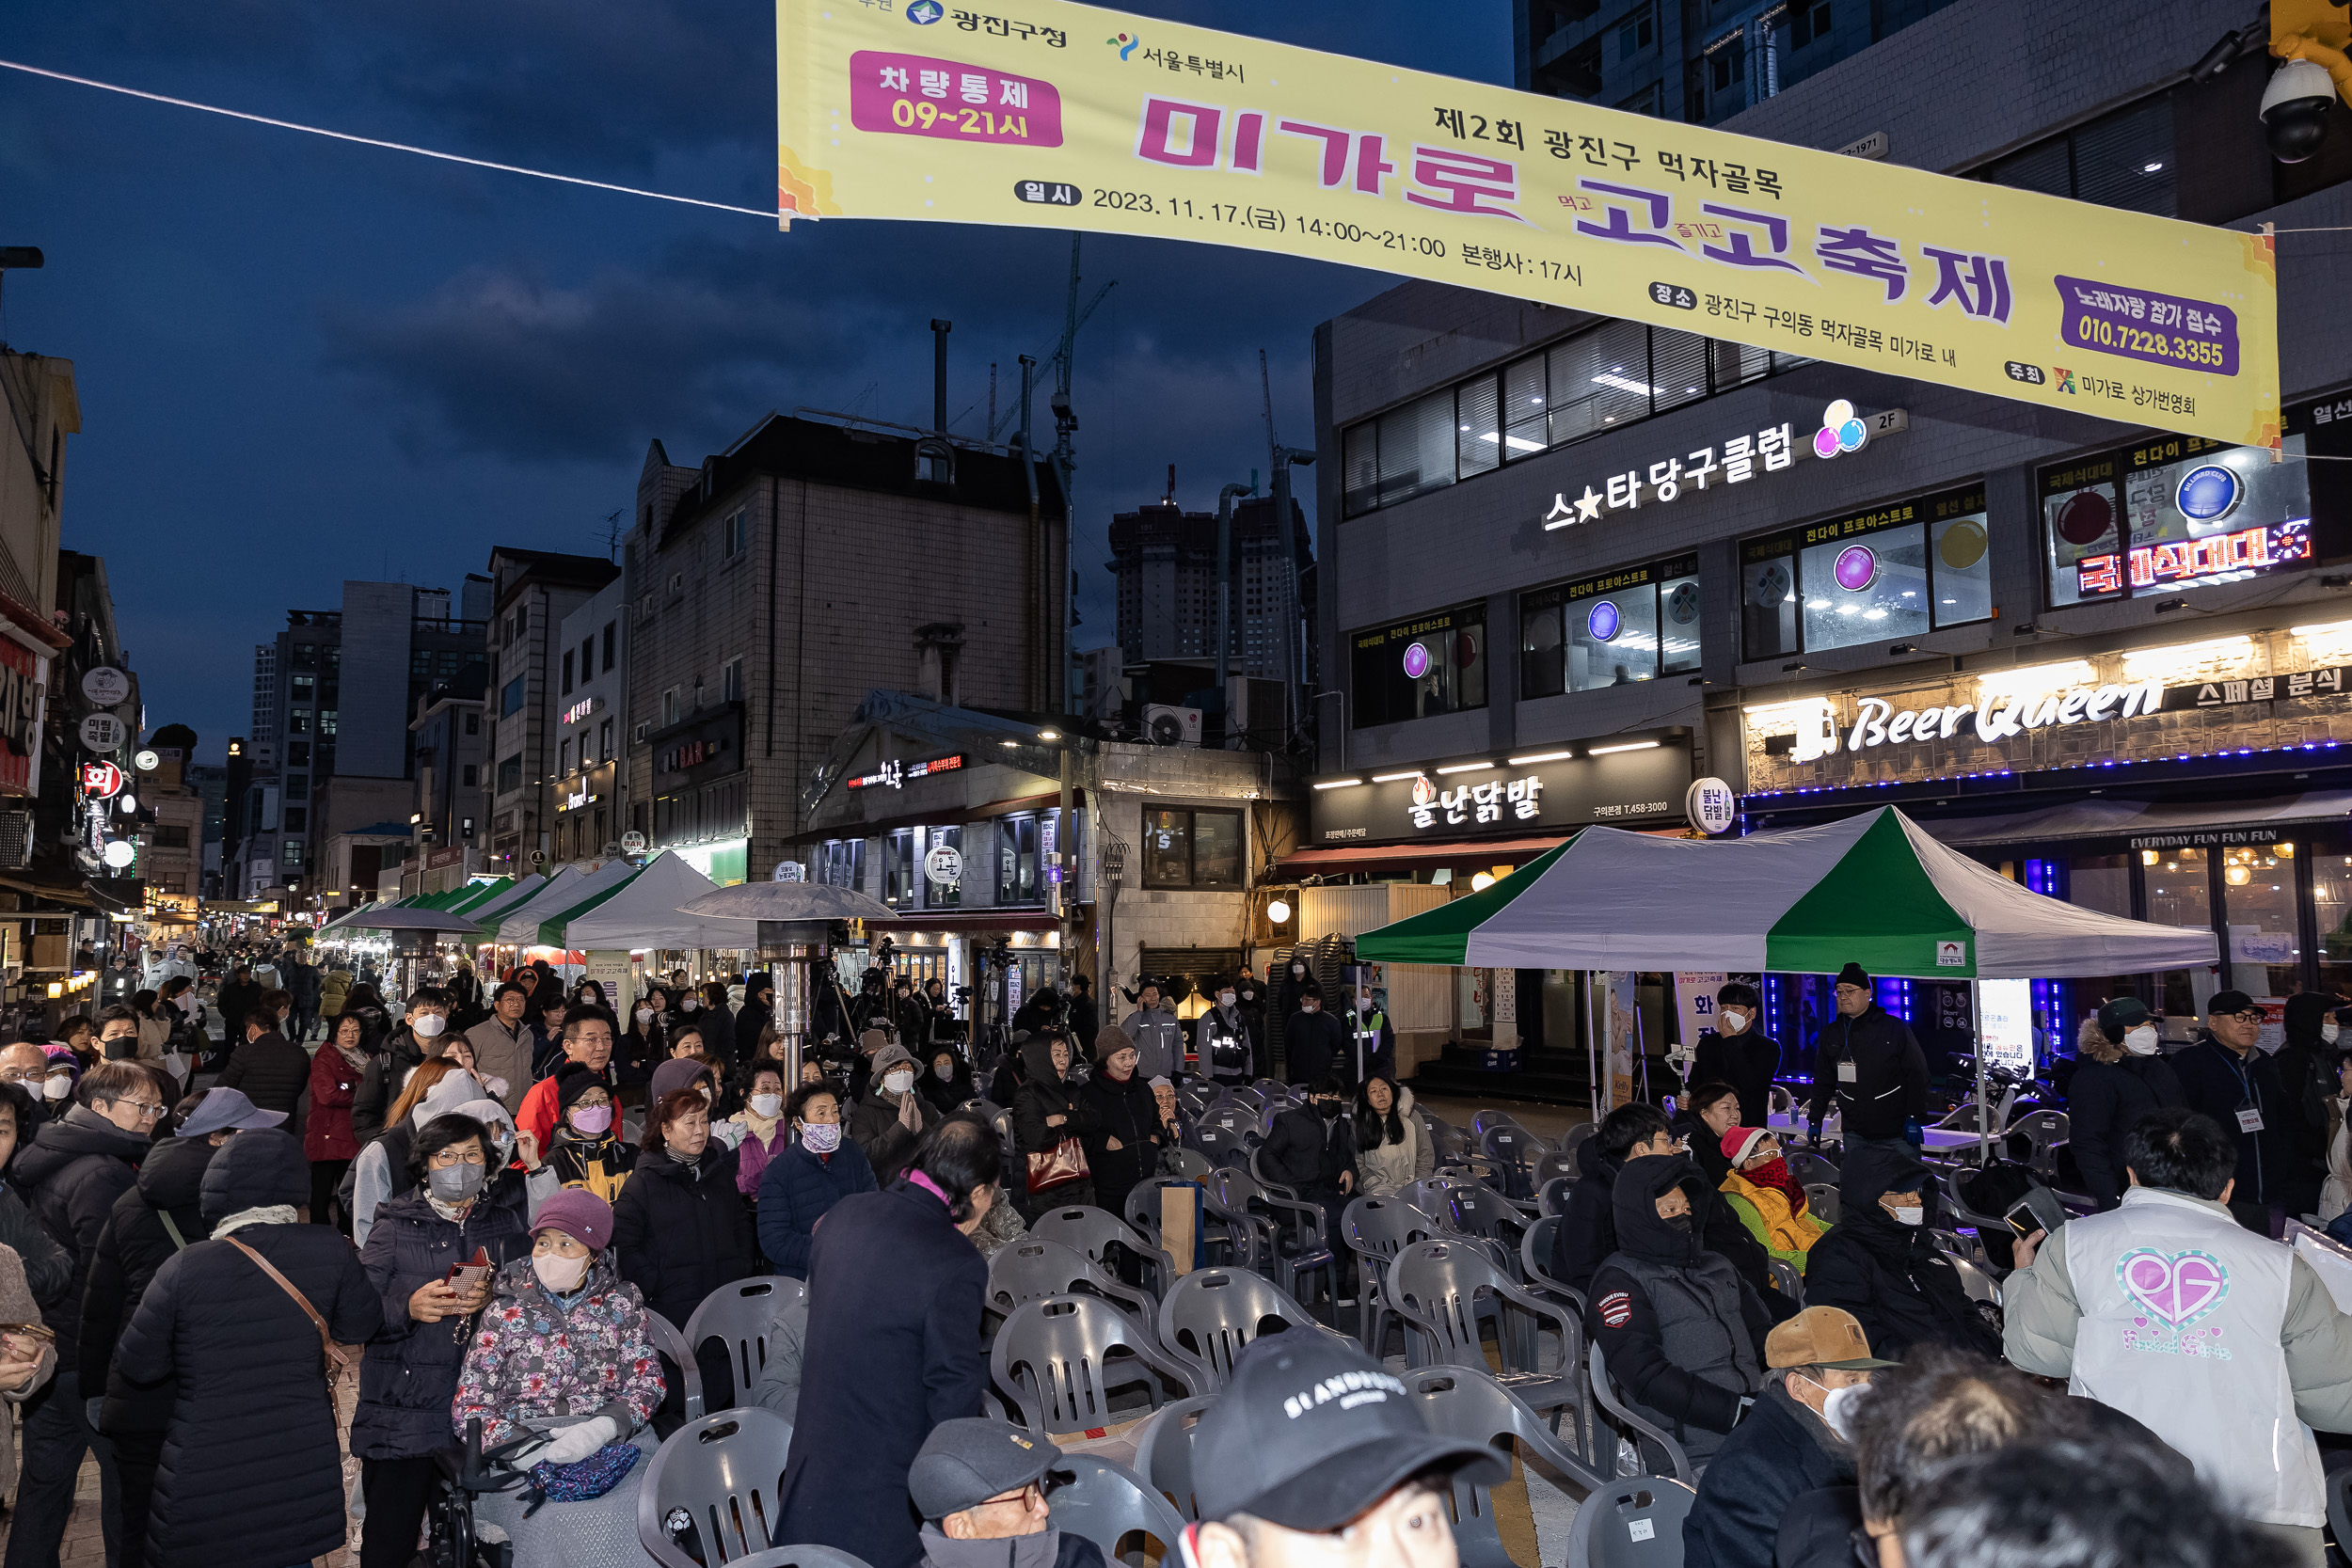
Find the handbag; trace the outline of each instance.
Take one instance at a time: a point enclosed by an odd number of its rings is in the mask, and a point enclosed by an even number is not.
[[[1065,1136],[1051,1150],[1032,1151],[1026,1155],[1026,1191],[1031,1195],[1041,1194],[1076,1181],[1089,1179],[1091,1175],[1081,1140],[1074,1136]]]
[[[333,1339],[327,1323],[298,1289],[259,1252],[232,1236],[218,1238],[246,1255],[286,1292],[310,1320],[321,1340],[325,1381],[331,1403],[338,1384],[344,1375],[357,1375],[362,1354],[361,1347],[342,1345]]]

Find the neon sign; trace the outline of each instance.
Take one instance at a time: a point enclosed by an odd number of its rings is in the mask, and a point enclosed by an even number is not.
[[[2310,561],[2313,555],[2308,518],[2190,539],[2156,542],[2085,559],[2077,562],[2078,592],[2085,595],[2117,594],[2123,586],[2127,570],[2129,584],[2136,589],[2166,583],[2185,583],[2264,572],[2287,563]]]
[[[846,788],[855,789],[881,786],[901,788],[905,780],[917,779],[961,768],[965,759],[961,753],[911,763],[893,760],[884,763],[875,771],[845,780]]]

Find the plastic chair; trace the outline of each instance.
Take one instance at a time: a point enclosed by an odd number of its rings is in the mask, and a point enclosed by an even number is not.
[[[690,1347],[697,1348],[713,1337],[725,1342],[734,1384],[721,1408],[742,1402],[765,1367],[767,1335],[784,1300],[780,1288],[801,1284],[786,1276],[755,1276],[719,1287],[697,1307],[685,1327],[684,1337]]]
[[[1959,1276],[1963,1289],[1972,1301],[1995,1307],[2003,1306],[2003,1292],[1989,1270],[1972,1259],[1947,1253],[1947,1259]]]
[[[1540,1182],[1536,1192],[1535,1206],[1537,1216],[1565,1216],[1574,1181],[1568,1177],[1554,1177]]]
[[[1768,1270],[1778,1291],[1800,1307],[1804,1304],[1804,1275],[1793,1265],[1785,1259],[1774,1258],[1767,1259]]]
[[[1588,1370],[1593,1390],[1603,1410],[1615,1420],[1660,1446],[1673,1468],[1676,1479],[1695,1487],[1697,1476],[1680,1442],[1651,1420],[1632,1409],[1607,1371],[1603,1354],[1597,1343],[1588,1346]],[[1676,1550],[1679,1553],[1679,1527],[1675,1532]]]
[[[1592,1491],[1604,1484],[1604,1477],[1592,1468],[1581,1452],[1562,1443],[1532,1408],[1482,1369],[1450,1366],[1427,1368],[1405,1379],[1431,1432],[1492,1445],[1506,1435],[1520,1446],[1522,1459],[1532,1453],[1581,1490]]]
[[[990,1352],[993,1380],[1019,1405],[1021,1424],[1046,1435],[1113,1424],[1108,1394],[1115,1388],[1145,1385],[1154,1411],[1164,1400],[1158,1379],[1164,1376],[1188,1394],[1200,1393],[1191,1370],[1157,1348],[1151,1332],[1099,1297],[1066,1293],[1030,1302],[1014,1309],[997,1334]]]
[[[1420,1241],[1400,1249],[1389,1272],[1388,1290],[1392,1306],[1425,1340],[1426,1361],[1488,1370],[1478,1323],[1485,1318],[1495,1323],[1497,1353],[1503,1369],[1496,1380],[1540,1414],[1574,1410],[1580,1433],[1590,1417],[1579,1371],[1584,1340],[1581,1321],[1560,1305],[1535,1295],[1514,1283],[1484,1252],[1451,1237]],[[1544,1366],[1540,1331],[1548,1325],[1559,1334],[1562,1351],[1556,1365]]]
[[[1186,1189],[1202,1195],[1200,1236],[1208,1262],[1255,1269],[1266,1266],[1272,1238],[1249,1215],[1228,1207],[1200,1184],[1174,1178],[1148,1178],[1130,1191],[1126,1220],[1166,1254],[1160,1232],[1160,1192],[1167,1188]],[[1224,1258],[1216,1257],[1214,1248],[1225,1248]],[[1171,1260],[1169,1280],[1176,1278]]]
[[[1185,1180],[1198,1180],[1217,1168],[1205,1154],[1195,1148],[1180,1147],[1170,1152],[1179,1176]]]
[[[1581,1143],[1594,1134],[1597,1129],[1597,1122],[1589,1121],[1571,1126],[1558,1142],[1557,1150],[1562,1156],[1573,1156]]]
[[[1193,1140],[1204,1156],[1216,1166],[1246,1166],[1249,1153],[1260,1139],[1253,1124],[1234,1128],[1223,1124],[1197,1123],[1192,1133]]]
[[[1401,1321],[1387,1298],[1387,1274],[1390,1263],[1405,1245],[1440,1232],[1442,1228],[1431,1216],[1401,1198],[1354,1198],[1342,1213],[1340,1234],[1358,1259],[1359,1317],[1364,1346],[1375,1358],[1383,1358],[1387,1329],[1391,1321]],[[1415,1338],[1408,1329],[1406,1335],[1408,1365],[1415,1352]]]
[[[2026,1164],[2045,1184],[2055,1184],[2058,1179],[2057,1148],[2071,1140],[2071,1120],[2067,1113],[2041,1108],[2012,1119],[2003,1136],[2025,1138],[2031,1147]]]
[[[1104,1296],[1147,1327],[1152,1323],[1158,1306],[1148,1293],[1120,1282],[1081,1253],[1060,1242],[1027,1236],[999,1248],[988,1264],[987,1306],[1004,1315],[1029,1301],[1083,1291]]]
[[[1298,1200],[1285,1189],[1275,1188],[1244,1172],[1226,1168],[1210,1174],[1203,1185],[1227,1209],[1248,1215],[1261,1225],[1264,1255],[1273,1264],[1276,1281],[1294,1302],[1303,1302],[1299,1276],[1319,1272],[1324,1277],[1325,1291],[1336,1310],[1339,1292],[1337,1259],[1324,1238],[1324,1215],[1319,1206]]]
[[[1541,1154],[1535,1162],[1534,1180],[1539,1188],[1554,1180],[1564,1180],[1571,1183],[1581,1174],[1578,1164],[1577,1156],[1571,1151],[1553,1149]]]
[[[1141,1568],[1152,1559],[1148,1548],[1121,1555],[1119,1549],[1124,1540],[1139,1532],[1158,1543],[1162,1563],[1175,1562],[1186,1521],[1175,1508],[1135,1471],[1094,1453],[1065,1454],[1055,1467],[1073,1477],[1051,1493],[1053,1528],[1095,1543],[1107,1563],[1123,1563]]]
[[[1480,1109],[1473,1114],[1471,1120],[1471,1132],[1483,1137],[1486,1132],[1500,1127],[1517,1127],[1531,1139],[1548,1148],[1549,1145],[1523,1127],[1513,1115],[1501,1109],[1489,1107]]]
[[[1825,1183],[1809,1183],[1804,1186],[1809,1212],[1834,1226],[1839,1222],[1841,1208],[1840,1193],[1837,1186]]]
[[[1293,1296],[1257,1274],[1240,1270],[1200,1269],[1182,1277],[1159,1305],[1156,1324],[1159,1346],[1193,1370],[1196,1382],[1205,1390],[1219,1390],[1232,1376],[1233,1360],[1246,1344],[1259,1338],[1265,1319],[1273,1318],[1291,1327],[1322,1328]]]
[[[1563,1218],[1555,1215],[1543,1217],[1528,1227],[1519,1243],[1520,1265],[1527,1287],[1535,1293],[1552,1296],[1567,1306],[1581,1322],[1586,1307],[1583,1293],[1549,1273],[1556,1233]]]
[[[1503,1178],[1502,1192],[1512,1198],[1529,1198],[1534,1193],[1534,1167],[1536,1160],[1549,1151],[1549,1146],[1537,1141],[1534,1135],[1514,1122],[1489,1128],[1481,1135],[1480,1151],[1498,1165]]]
[[[1839,1167],[1816,1153],[1804,1150],[1785,1150],[1785,1159],[1791,1176],[1802,1185],[1826,1184],[1834,1187],[1841,1181]]]
[[[736,1560],[728,1568],[869,1568],[863,1559],[838,1549],[818,1544],[807,1544],[774,1547]]]
[[[2352,1543],[2352,1468],[2341,1468],[2328,1475],[2326,1486],[2327,1511],[2330,1533],[2341,1548],[2344,1543]]]
[[[1695,1503],[1695,1489],[1681,1481],[1647,1476],[1614,1481],[1588,1497],[1579,1508],[1568,1544],[1565,1568],[1679,1568],[1683,1560],[1683,1524]]]
[[[1032,1238],[1057,1241],[1079,1252],[1107,1273],[1111,1270],[1105,1255],[1110,1244],[1118,1244],[1143,1260],[1153,1272],[1155,1294],[1164,1292],[1177,1276],[1173,1260],[1153,1240],[1147,1239],[1116,1215],[1093,1206],[1073,1206],[1046,1211],[1027,1227]]]
[[[771,1530],[779,1524],[781,1481],[791,1446],[792,1424],[772,1412],[755,1406],[720,1411],[683,1425],[653,1453],[638,1497],[637,1529],[641,1546],[664,1568],[715,1568],[772,1547]],[[691,1529],[700,1552],[691,1554],[677,1543]]]
[[[678,1370],[685,1417],[690,1422],[706,1415],[706,1398],[698,1363],[691,1345],[684,1334],[665,1318],[648,1308],[646,1314],[648,1342],[659,1354]]]
[[[1178,1513],[1188,1521],[1200,1518],[1193,1480],[1192,1445],[1198,1418],[1216,1399],[1213,1394],[1188,1397],[1168,1402],[1136,1429],[1134,1470],[1145,1482],[1171,1499]]]

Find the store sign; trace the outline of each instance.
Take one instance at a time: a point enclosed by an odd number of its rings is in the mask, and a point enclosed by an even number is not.
[[[1518,821],[1533,821],[1539,817],[1542,779],[1532,774],[1511,779],[1497,779],[1442,788],[1424,775],[1412,780],[1408,818],[1415,830],[1426,830],[1438,825],[1495,824],[1504,820],[1505,813]]]
[[[84,794],[91,799],[109,800],[120,793],[125,786],[126,779],[122,770],[112,762],[85,763],[80,769],[80,784]]]
[[[121,721],[109,714],[90,714],[83,719],[79,727],[80,739],[87,750],[105,752],[117,750],[126,737],[127,731]]]
[[[800,862],[787,859],[779,862],[772,870],[771,881],[798,883],[805,880],[805,869]]]
[[[2313,558],[2310,518],[2251,527],[2218,535],[2136,546],[2126,552],[2113,552],[2086,558],[2076,563],[2077,590],[2084,596],[2114,594],[2128,582],[2134,590],[2173,583],[2209,582],[2232,574],[2249,576]]]
[[[880,764],[876,770],[845,780],[846,787],[853,789],[885,786],[895,789],[902,787],[904,782],[959,769],[964,767],[965,759],[961,753],[912,763],[891,760]]]
[[[1557,491],[1551,508],[1540,519],[1547,531],[1601,520],[1606,514],[1672,501],[1686,493],[1744,483],[1762,473],[1785,471],[1802,451],[1825,458],[1858,451],[1870,440],[1908,430],[1908,411],[1899,408],[1858,417],[1851,402],[1839,399],[1825,407],[1820,426],[1804,443],[1793,443],[1793,426],[1786,423],[1755,434],[1725,436],[1719,449],[1711,445],[1688,454],[1651,462],[1608,477],[1597,489],[1589,482],[1577,499]]]
[[[592,696],[580,700],[564,712],[561,722],[573,723],[591,716],[597,706],[598,699]]]
[[[1688,747],[1678,736],[1660,745],[1594,757],[1567,758],[1479,773],[1439,776],[1432,770],[1347,788],[1316,791],[1312,802],[1314,841],[1321,844],[1408,843],[1459,835],[1517,836],[1597,823],[1626,827],[1679,826],[1683,796],[1691,781]]]
[[[41,746],[49,658],[9,638],[0,638],[0,793],[30,796],[39,793],[39,761]]]
[[[959,849],[952,846],[941,845],[930,848],[925,856],[924,866],[927,879],[935,885],[952,887],[960,884],[963,870],[963,859]]]
[[[641,832],[631,830],[622,834],[621,845],[624,853],[630,856],[643,854],[648,846],[646,836]]]
[[[1848,748],[1857,752],[1876,745],[1952,738],[1966,722],[1978,739],[1990,743],[2033,729],[2155,714],[2164,708],[2167,691],[2162,682],[2153,680],[2131,686],[2110,685],[2074,689],[2061,694],[2024,691],[1989,698],[1976,704],[1898,710],[1887,699],[1872,696],[1857,701],[1856,719],[1847,738]]]
[[[122,672],[112,667],[97,666],[86,672],[81,681],[82,691],[87,701],[99,707],[113,707],[127,700],[131,690],[131,679]]]
[[[1710,835],[1722,834],[1736,824],[1738,816],[1738,798],[1725,780],[1710,776],[1695,780],[1685,793],[1685,815],[1692,826]]]

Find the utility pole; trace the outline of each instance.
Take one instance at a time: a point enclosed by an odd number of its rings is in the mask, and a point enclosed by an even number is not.
[[[1048,558],[1046,567],[1050,568],[1050,552],[1044,548],[1032,430],[1034,375],[1038,361],[1031,356],[1019,356],[1022,379],[1019,438],[1029,503],[1029,538],[1034,547]],[[1030,584],[1032,625],[1041,624],[1045,602],[1037,594],[1038,579],[1032,573]],[[1050,673],[1035,687],[1035,700],[1041,705],[1050,694]],[[1032,677],[1037,679],[1039,667],[1032,666]]]

